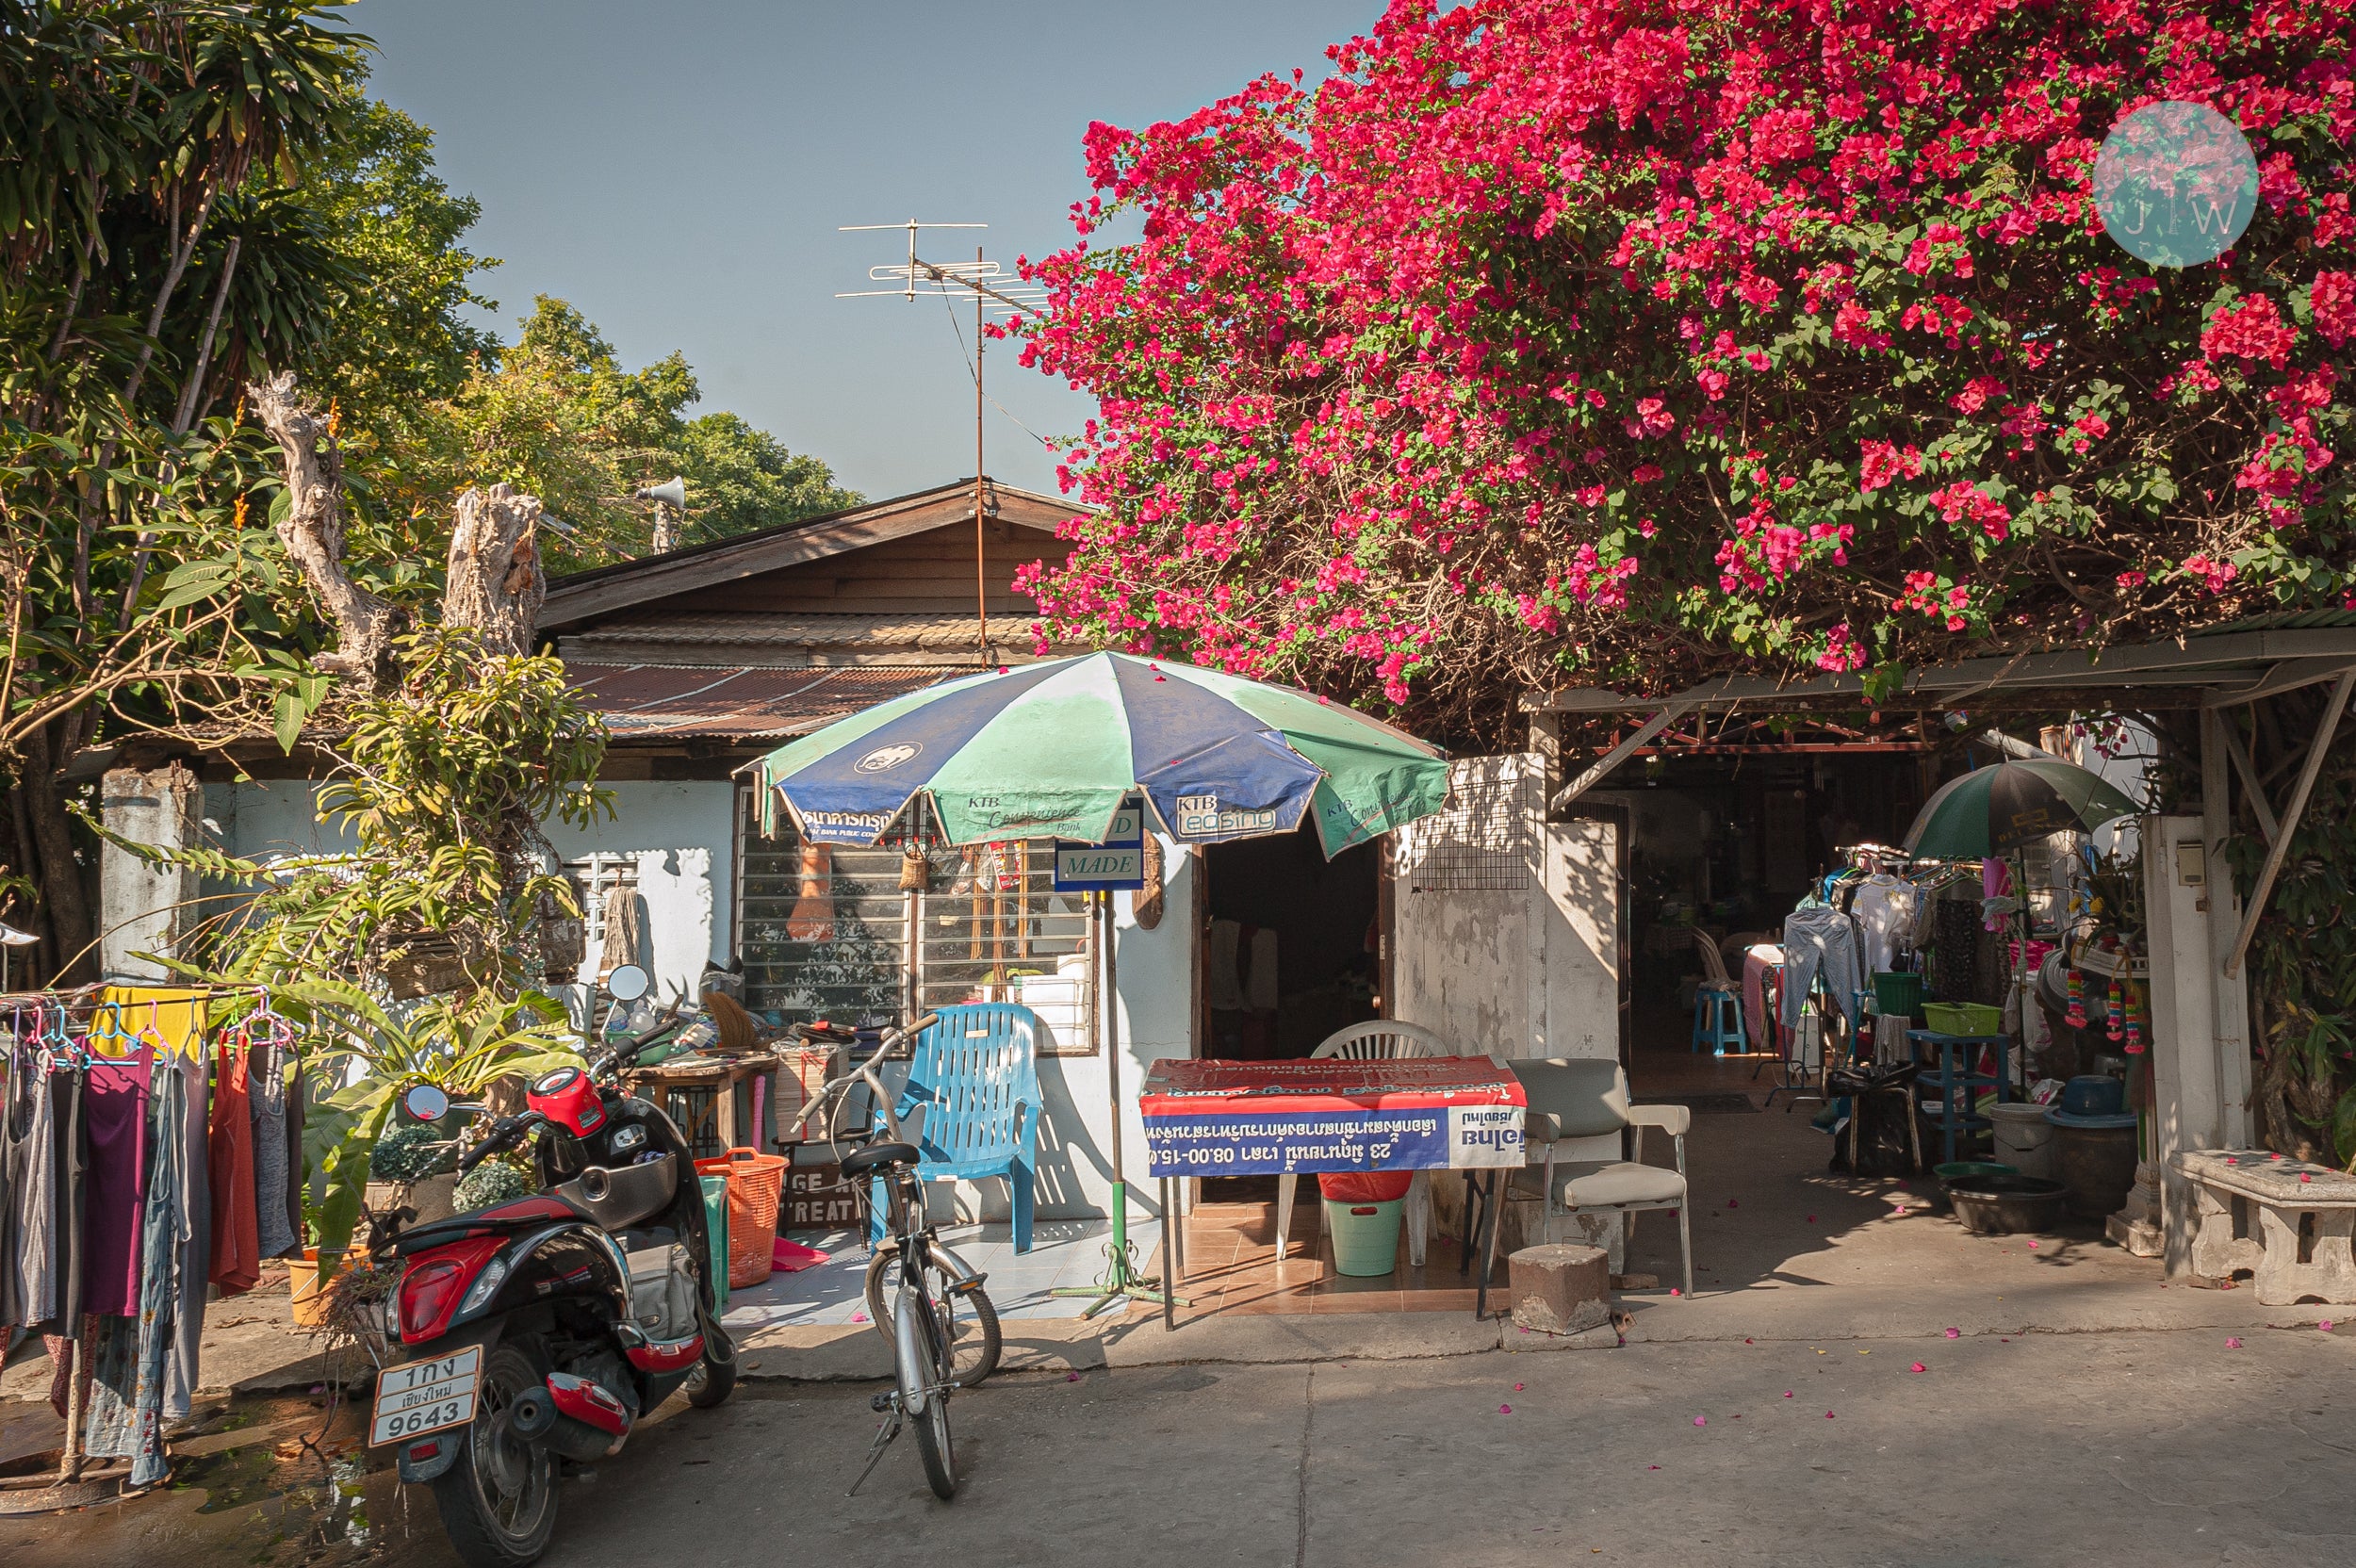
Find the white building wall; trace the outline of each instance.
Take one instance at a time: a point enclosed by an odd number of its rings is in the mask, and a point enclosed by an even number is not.
[[[569,860],[597,851],[636,857],[654,944],[654,979],[663,996],[693,995],[706,961],[727,962],[732,951],[734,783],[725,781],[621,781],[604,785],[614,794],[614,815],[584,828],[553,822],[544,827],[558,855]],[[354,847],[351,836],[317,819],[317,784],[300,779],[206,784],[205,811],[211,834],[227,853],[247,858],[341,853]]]
[[[1455,1052],[1507,1060],[1549,1057],[1616,1060],[1619,1055],[1617,828],[1602,820],[1544,822],[1542,760],[1534,755],[1466,759],[1453,765],[1454,787],[1495,796],[1502,789],[1521,811],[1522,828],[1511,841],[1522,860],[1521,888],[1461,890],[1418,885],[1433,833],[1463,833],[1464,826],[1416,825],[1402,835],[1394,904],[1393,1018],[1434,1030]],[[1444,1232],[1461,1233],[1462,1182],[1442,1179],[1432,1184],[1435,1213]],[[1617,1136],[1577,1140],[1561,1150],[1569,1160],[1617,1159],[1622,1152]],[[1618,1250],[1617,1226],[1595,1240]]]

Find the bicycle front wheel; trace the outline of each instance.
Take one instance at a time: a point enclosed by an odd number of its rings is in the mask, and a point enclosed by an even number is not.
[[[955,1455],[948,1413],[952,1359],[946,1348],[940,1317],[918,1290],[903,1290],[899,1304],[915,1316],[913,1345],[924,1366],[902,1366],[901,1380],[904,1390],[916,1379],[928,1388],[924,1410],[914,1422],[919,1453],[931,1489],[942,1501],[952,1499],[957,1488]]]
[[[961,1388],[976,1388],[997,1369],[1004,1346],[998,1315],[985,1289],[979,1287],[968,1293],[942,1293],[949,1326],[947,1338],[953,1353],[953,1377]],[[873,1253],[865,1275],[863,1298],[873,1324],[889,1344],[893,1339],[892,1301],[898,1289],[897,1240],[887,1238]]]

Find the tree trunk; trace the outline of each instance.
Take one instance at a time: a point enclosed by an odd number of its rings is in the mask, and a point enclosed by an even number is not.
[[[93,911],[85,869],[76,856],[70,818],[63,805],[63,792],[56,771],[56,759],[72,751],[57,731],[73,723],[71,719],[35,729],[26,738],[18,789],[37,866],[26,867],[40,890],[54,944],[50,961],[62,967],[56,977],[59,984],[76,984],[95,974]]]
[[[446,626],[476,628],[487,652],[510,657],[530,654],[547,584],[537,547],[536,528],[543,510],[539,499],[501,482],[483,490],[469,488],[456,501],[454,530],[448,555],[442,618]]]
[[[298,397],[295,374],[284,371],[267,383],[250,384],[247,389],[259,418],[280,445],[292,503],[286,515],[274,523],[275,533],[336,623],[339,647],[314,660],[319,669],[357,678],[372,693],[384,691],[393,678],[391,645],[405,620],[398,608],[355,583],[345,566],[345,517],[339,453],[322,420]]]

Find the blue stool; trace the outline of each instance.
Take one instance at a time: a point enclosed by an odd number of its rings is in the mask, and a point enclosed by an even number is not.
[[[1724,1057],[1730,1044],[1740,1054],[1745,1046],[1739,994],[1731,988],[1721,988],[1706,982],[1697,988],[1690,1053],[1698,1054],[1706,1042],[1713,1047],[1713,1055]]]

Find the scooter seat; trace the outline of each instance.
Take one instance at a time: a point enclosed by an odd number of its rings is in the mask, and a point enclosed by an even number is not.
[[[515,1200],[406,1230],[394,1241],[394,1254],[404,1257],[462,1239],[534,1228],[549,1224],[576,1220],[595,1223],[594,1218],[578,1205],[549,1193]]]

